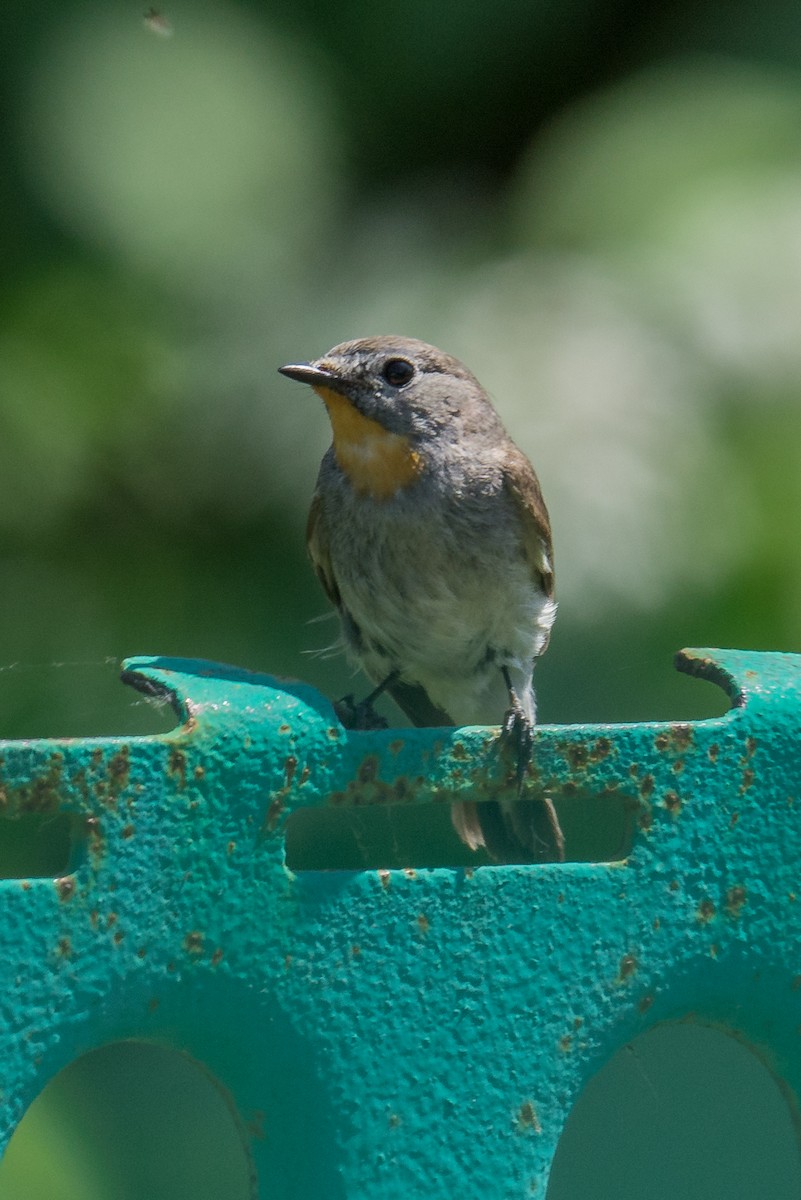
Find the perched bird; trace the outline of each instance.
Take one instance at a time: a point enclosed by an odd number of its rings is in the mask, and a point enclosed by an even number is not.
[[[507,434],[486,392],[462,362],[424,342],[397,336],[377,336],[343,343],[313,362],[280,367],[285,376],[310,385],[326,404],[334,442],[323,458],[309,515],[307,535],[310,558],[324,589],[339,614],[346,651],[377,686],[364,703],[355,706],[349,696],[337,708],[345,724],[374,728],[372,702],[386,690],[416,726],[502,723],[502,733],[517,755],[519,793],[530,757],[536,709],[532,678],[534,659],[545,651],[556,612],[550,523],[535,471]],[[551,800],[508,800],[497,802],[461,802],[452,804],[453,823],[461,839],[474,850],[483,845],[497,862],[562,859],[563,838]]]

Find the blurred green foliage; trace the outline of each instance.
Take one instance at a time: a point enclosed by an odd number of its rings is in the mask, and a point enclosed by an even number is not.
[[[341,338],[385,330],[419,335],[463,356],[490,389],[510,429],[538,467],[554,521],[561,609],[551,650],[538,669],[543,720],[696,716],[719,708],[717,696],[671,675],[670,654],[684,643],[797,649],[801,557],[792,517],[798,509],[801,258],[801,83],[776,11],[751,17],[752,48],[737,4],[681,8],[672,40],[660,20],[619,3],[456,5],[255,3],[179,3],[147,22],[125,3],[5,7],[6,47],[0,298],[0,679],[3,734],[84,733],[143,727],[150,714],[110,683],[116,659],[142,650],[215,658],[306,678],[333,694],[354,686],[344,660],[311,654],[335,641],[335,625],[306,623],[327,610],[304,559],[303,515],[328,434],[323,410],[274,374],[280,362],[316,355]]]
[[[119,659],[132,652],[198,656],[305,678],[332,695],[360,687],[341,658],[311,653],[336,641],[335,622],[307,623],[327,609],[304,559],[304,511],[329,434],[321,406],[275,374],[278,364],[317,355],[341,339],[384,331],[420,336],[464,358],[490,390],[511,432],[536,464],[553,515],[560,608],[551,650],[537,669],[541,718],[551,721],[701,716],[724,708],[717,692],[673,675],[670,655],[683,644],[801,650],[801,403],[801,12],[788,0],[679,2],[661,10],[614,0],[505,0],[493,5],[457,1],[259,0],[234,4],[179,0],[150,21],[131,3],[61,0],[32,6],[9,0],[0,15],[4,65],[0,86],[0,638],[1,735],[133,733],[171,722],[115,683]]]

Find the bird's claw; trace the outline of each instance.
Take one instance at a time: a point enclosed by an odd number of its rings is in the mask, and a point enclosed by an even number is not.
[[[515,767],[515,775],[518,797],[522,794],[527,771],[531,761],[534,739],[532,723],[515,697],[515,699],[505,714],[501,727],[501,744],[514,755]]]
[[[369,698],[364,701],[356,702],[352,693],[333,703],[334,710],[339,721],[346,729],[366,731],[388,729],[388,723],[374,708]]]

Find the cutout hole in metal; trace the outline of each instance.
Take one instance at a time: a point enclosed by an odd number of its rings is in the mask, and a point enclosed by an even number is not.
[[[452,826],[449,803],[411,805],[384,805],[299,808],[288,817],[285,828],[286,866],[293,871],[389,869],[451,867],[476,867],[493,863],[485,850],[473,851],[461,843]],[[625,859],[631,851],[639,808],[633,799],[617,794],[600,796],[578,793],[556,804],[566,843],[566,862],[616,862]],[[531,862],[521,854],[520,863]]]
[[[88,833],[85,818],[73,813],[48,812],[44,813],[26,813],[15,816],[0,816],[0,879],[9,880],[15,879],[26,880],[63,876],[75,870],[83,859]]]
[[[763,1197],[773,1200],[796,1200],[801,1192],[801,1157],[794,1104],[786,1084],[769,1070],[758,1054],[732,1031],[689,1020],[658,1025],[619,1049],[584,1088],[568,1118],[556,1150],[547,1191],[547,1200],[572,1200],[576,1197],[611,1200],[742,1200]]]
[[[55,1076],[31,1104],[13,1135],[0,1165],[0,1195],[18,1200],[40,1200],[43,1196],[79,1197],[85,1200],[189,1200],[255,1200],[257,1190],[242,1124],[227,1093],[200,1063],[168,1046],[132,1040],[116,1042],[84,1054]]]

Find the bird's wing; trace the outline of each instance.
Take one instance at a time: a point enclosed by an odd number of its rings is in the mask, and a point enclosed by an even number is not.
[[[504,485],[519,515],[522,525],[524,553],[535,581],[547,598],[552,600],[554,592],[554,574],[551,530],[549,517],[535,472],[525,455],[514,446],[510,446],[504,462]]]
[[[314,492],[307,521],[306,535],[308,552],[314,570],[326,594],[331,602],[339,611],[342,607],[342,600],[335,578],[328,548],[329,544],[324,521],[321,498],[319,492]]]

